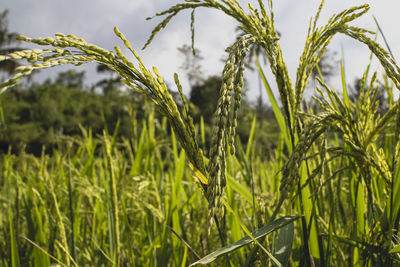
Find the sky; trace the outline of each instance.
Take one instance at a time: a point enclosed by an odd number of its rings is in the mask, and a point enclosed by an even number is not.
[[[111,51],[115,45],[123,46],[122,42],[114,35],[113,27],[117,26],[139,53],[148,69],[155,65],[167,83],[172,85],[174,72],[179,73],[185,94],[189,93],[189,85],[184,73],[180,68],[183,60],[177,49],[184,44],[190,44],[190,11],[184,12],[175,17],[165,29],[158,34],[148,48],[141,50],[152,30],[162,19],[145,20],[146,18],[166,9],[172,5],[184,0],[98,0],[94,1],[70,0],[66,1],[54,0],[1,0],[0,10],[9,9],[9,30],[31,37],[47,37],[59,32],[66,34],[73,34]],[[275,16],[275,26],[281,35],[280,42],[284,59],[288,67],[292,81],[294,81],[299,59],[303,49],[310,19],[318,9],[319,1],[313,0],[275,0],[273,8]],[[221,59],[226,55],[225,48],[234,42],[237,35],[235,31],[236,21],[219,11],[202,8],[196,11],[195,34],[195,47],[200,50],[203,58],[201,62],[205,75],[220,75],[224,64]],[[359,0],[327,0],[318,22],[321,27],[334,14],[350,7],[368,3],[371,7],[369,12],[362,17],[350,24],[376,31],[373,15],[377,19],[396,59],[400,60],[400,34],[398,30],[400,1],[396,0],[363,1]],[[328,49],[337,52],[337,60],[343,55],[345,62],[345,71],[347,82],[352,85],[356,78],[361,76],[369,61],[369,50],[363,45],[342,35],[336,35]],[[259,80],[256,72],[246,71],[249,90],[247,94],[253,101],[259,94]],[[102,77],[97,74],[93,63],[79,68],[85,70],[88,83],[92,84]],[[51,71],[43,70],[34,79],[38,81],[54,76],[57,72],[75,67],[58,67]],[[339,74],[329,82],[333,87],[341,89]],[[275,88],[272,76],[268,67],[263,67],[271,84]],[[381,70],[375,59],[371,70]],[[382,38],[378,36],[378,42],[384,45]],[[248,1],[238,1],[245,6]],[[263,99],[268,102],[264,92]]]

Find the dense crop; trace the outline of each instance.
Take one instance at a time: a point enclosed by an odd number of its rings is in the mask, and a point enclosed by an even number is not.
[[[352,265],[357,266],[389,266],[399,264],[400,178],[400,103],[393,98],[393,90],[400,88],[400,69],[390,54],[369,36],[372,32],[348,24],[368,11],[368,5],[351,8],[331,17],[325,26],[319,27],[317,23],[323,3],[310,23],[306,42],[294,83],[290,79],[280,46],[272,11],[268,12],[260,0],[258,10],[249,5],[249,13],[245,12],[236,0],[188,0],[156,15],[166,17],[152,32],[146,47],[175,15],[184,10],[192,10],[192,26],[195,9],[203,7],[216,9],[235,19],[244,33],[227,49],[228,57],[222,73],[222,80],[210,150],[205,153],[198,142],[203,130],[194,124],[177,75],[175,85],[180,94],[181,104],[176,103],[156,68],[148,70],[137,53],[119,30],[114,31],[139,63],[132,64],[117,45],[114,52],[105,50],[72,35],[56,34],[55,38],[30,38],[22,36],[21,40],[52,48],[19,51],[0,58],[0,60],[24,58],[33,64],[17,68],[20,72],[2,84],[3,92],[34,70],[65,64],[100,63],[117,72],[127,86],[145,95],[166,118],[158,122],[151,112],[143,123],[141,134],[119,143],[105,131],[101,138],[93,138],[89,132],[83,131],[84,138],[68,145],[50,158],[44,154],[39,159],[26,155],[4,155],[2,166],[2,217],[0,223],[4,238],[1,244],[3,264],[47,266],[54,261],[69,265],[89,265],[140,266],[159,265],[184,266],[188,263],[210,263],[220,256],[217,264],[231,266],[277,265],[322,266]],[[250,138],[246,150],[235,139],[243,83],[244,59],[249,48],[253,43],[264,49],[279,92],[281,104],[277,102],[261,69],[259,70],[280,128],[280,140],[274,159],[266,161],[262,155],[252,153],[254,145]],[[361,92],[358,99],[350,100],[344,78],[342,96],[326,84],[322,75],[319,79],[315,97],[309,109],[302,107],[303,95],[311,75],[333,37],[339,32],[367,45],[385,71],[383,79],[387,97],[387,111],[378,110],[377,92],[382,89],[375,73],[365,72],[361,81]],[[225,254],[241,247],[246,247],[229,256]],[[256,134],[253,126],[250,137]]]

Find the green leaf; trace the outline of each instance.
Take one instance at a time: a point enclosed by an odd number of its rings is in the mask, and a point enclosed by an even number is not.
[[[264,73],[261,68],[259,61],[257,56],[257,65],[259,73],[260,76],[262,80],[273,110],[276,119],[281,131],[284,135],[284,139],[286,144],[289,149],[291,148],[291,144],[289,136],[288,128],[287,128],[284,116],[281,110],[280,109],[275,97],[269,84]]]
[[[293,244],[294,238],[294,226],[293,222],[282,227],[282,228],[279,233],[277,242],[274,255],[277,260],[282,264],[283,267],[288,266]]]
[[[251,148],[253,144],[254,134],[255,134],[256,122],[256,117],[253,118],[253,119],[251,128],[248,141],[246,152],[246,158],[249,159],[250,155]]]
[[[348,95],[347,84],[346,86],[345,70],[344,65],[345,67],[343,52],[342,53],[342,57],[340,61],[341,80],[342,81],[343,95],[344,102],[348,108],[350,107],[350,103]]]
[[[234,243],[224,247],[209,254],[204,257],[198,261],[194,262],[189,266],[193,266],[199,264],[207,264],[213,262],[218,257],[231,252],[252,242],[253,242],[252,238],[246,235],[245,237]],[[288,224],[291,223],[302,216],[284,216],[251,233],[252,236],[256,239],[263,237],[268,234],[279,229]]]
[[[248,203],[252,204],[253,202],[252,194],[249,191],[247,187],[241,184],[237,181],[230,175],[228,173],[227,177],[228,185],[229,186],[235,191],[243,197]]]
[[[378,27],[378,29],[381,34],[387,48],[392,58],[395,59],[394,55],[393,54],[386,38],[381,27],[380,26],[375,16],[373,16],[373,18],[377,27]]]
[[[314,213],[317,208],[317,203],[313,201],[312,196],[310,190],[311,190],[310,186],[305,186],[301,191],[301,199],[304,210],[304,214],[307,226],[308,232],[308,238],[309,250],[312,256],[317,259],[320,259],[319,245],[317,227],[319,226],[315,222],[315,217]],[[299,171],[300,173],[300,181],[301,185],[305,185],[307,181],[308,177],[306,168],[306,164],[302,164]]]
[[[12,213],[10,208],[8,213],[9,217],[10,242],[11,246],[11,262],[13,267],[17,267],[20,266],[18,249],[16,237],[15,239],[15,232],[13,224],[13,218]]]
[[[390,200],[393,203],[387,207],[391,208],[392,217],[390,223],[394,224],[400,210],[400,161],[396,163],[396,165],[394,171],[392,186],[393,190],[392,188],[393,195]]]
[[[395,247],[388,252],[390,253],[400,253],[400,244],[396,245]]]
[[[365,228],[365,220],[364,215],[366,212],[365,208],[366,206],[365,199],[363,182],[359,181],[356,186],[356,214],[357,237],[361,237],[366,233]]]

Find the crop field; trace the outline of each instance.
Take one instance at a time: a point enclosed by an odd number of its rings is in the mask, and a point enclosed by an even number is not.
[[[130,138],[119,138],[119,121],[113,129],[105,128],[100,134],[81,126],[79,136],[65,137],[50,154],[44,148],[39,156],[22,150],[15,154],[12,147],[0,156],[0,266],[192,266],[196,265],[219,266],[400,266],[400,107],[398,93],[400,86],[400,68],[396,63],[387,44],[377,44],[374,32],[357,27],[357,19],[369,11],[368,4],[352,8],[332,16],[325,26],[317,22],[324,2],[310,21],[307,38],[295,77],[290,78],[279,43],[279,35],[275,27],[272,3],[259,0],[257,8],[250,5],[245,9],[235,0],[187,0],[155,15],[163,19],[150,35],[147,45],[179,12],[192,11],[190,25],[194,35],[195,10],[202,8],[214,9],[237,20],[243,33],[229,46],[211,130],[206,127],[203,118],[196,122],[191,114],[192,105],[183,93],[178,74],[174,78],[173,95],[156,68],[149,68],[122,33],[115,27],[116,43],[120,41],[131,54],[126,56],[118,45],[111,52],[73,35],[57,34],[53,37],[42,38],[18,37],[22,41],[37,45],[37,49],[16,51],[0,57],[0,61],[20,60],[24,63],[16,69],[17,73],[0,85],[0,101],[24,77],[30,75],[34,70],[69,64],[76,65],[93,62],[106,66],[120,76],[124,85],[141,94],[146,109],[140,115],[135,111],[129,111]],[[267,93],[277,131],[273,145],[266,150],[260,138],[261,121],[252,116],[244,138],[238,135],[244,83],[245,58],[253,46],[261,47],[275,80],[267,80],[257,58],[258,74]],[[338,63],[343,86],[335,89],[329,86],[318,64],[332,39],[340,33],[366,45],[383,69],[383,75],[372,72],[367,65],[360,81],[357,97],[351,96],[344,73],[343,59]],[[314,96],[310,100],[303,97],[306,88],[311,88]],[[10,111],[2,107],[0,114],[2,118]],[[274,94],[270,84],[276,85],[278,94]],[[314,74],[316,83],[309,82]]]

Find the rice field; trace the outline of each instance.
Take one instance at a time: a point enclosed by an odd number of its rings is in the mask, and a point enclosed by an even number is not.
[[[214,119],[215,125],[209,148],[204,147],[204,124],[194,124],[177,75],[175,75],[175,88],[180,94],[179,104],[175,101],[156,68],[149,70],[118,28],[114,30],[136,62],[131,62],[118,46],[110,52],[73,35],[56,34],[54,38],[19,38],[45,48],[14,52],[0,59],[25,59],[29,63],[18,68],[15,76],[1,84],[1,93],[35,70],[66,64],[78,65],[89,62],[103,64],[118,73],[126,85],[147,97],[150,108],[144,119],[139,120],[132,113],[131,120],[133,136],[128,139],[117,140],[118,127],[97,137],[83,127],[81,137],[66,139],[52,155],[43,153],[39,158],[26,153],[1,155],[0,172],[0,266],[190,266],[201,264],[222,266],[400,266],[400,238],[398,233],[400,218],[400,105],[393,93],[400,89],[400,70],[388,49],[377,43],[372,32],[349,24],[368,11],[368,5],[351,8],[332,16],[326,25],[319,26],[318,19],[323,3],[310,23],[306,42],[294,82],[290,79],[280,47],[272,11],[259,1],[256,9],[251,6],[245,11],[236,0],[187,0],[155,15],[164,18],[151,34],[146,47],[176,14],[187,10],[192,11],[191,24],[194,35],[195,9],[212,8],[234,18],[240,24],[243,34],[227,50],[227,59],[222,75],[223,83]],[[258,122],[254,119],[247,141],[242,143],[236,134],[243,83],[244,59],[252,44],[264,48],[274,80],[268,82],[259,64],[258,69],[280,130],[279,140],[272,155],[264,155],[257,147],[256,139]],[[381,77],[366,68],[360,83],[360,93],[357,99],[349,97],[342,60],[341,65],[342,88],[332,88],[325,82],[322,73],[313,87],[314,97],[304,105],[303,94],[307,87],[313,70],[318,70],[318,63],[333,37],[338,34],[343,34],[365,44],[380,63],[385,74]],[[274,82],[280,95],[275,95],[269,85]],[[383,90],[385,98],[379,102],[377,94]],[[156,112],[164,115],[161,119],[155,116]]]

